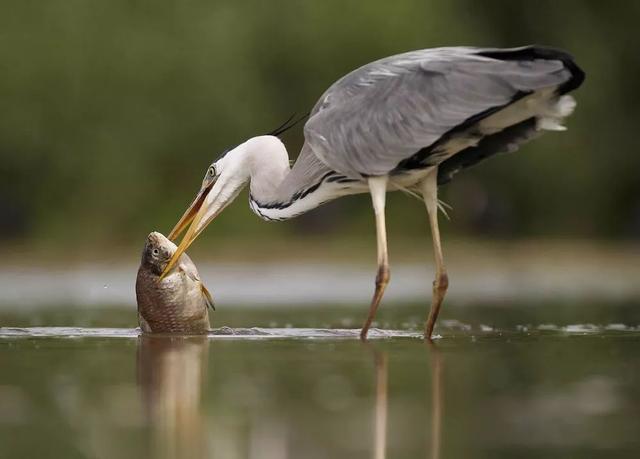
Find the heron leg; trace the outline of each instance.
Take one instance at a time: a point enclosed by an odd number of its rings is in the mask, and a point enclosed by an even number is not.
[[[375,284],[375,291],[371,303],[367,319],[362,328],[360,335],[361,340],[366,340],[368,331],[375,317],[380,302],[390,278],[387,245],[385,215],[385,201],[388,176],[369,177],[368,183],[375,215],[377,240],[377,255],[378,269]]]
[[[425,178],[421,185],[423,197],[428,213],[433,242],[436,272],[433,284],[433,291],[430,311],[425,326],[425,339],[431,340],[433,329],[449,284],[448,277],[444,264],[439,231],[438,220],[437,175],[437,168],[434,168],[432,172]]]

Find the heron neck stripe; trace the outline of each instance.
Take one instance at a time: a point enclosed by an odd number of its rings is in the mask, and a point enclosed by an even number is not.
[[[257,208],[268,209],[284,209],[290,206],[297,201],[302,199],[319,188],[325,180],[333,182],[346,177],[341,176],[334,171],[330,171],[321,177],[317,183],[306,189],[296,192],[289,201],[283,202],[265,203],[261,203],[258,201],[250,194],[250,200],[255,203]],[[258,212],[262,217],[263,214],[258,211]],[[334,180],[327,180],[331,178]]]
[[[269,221],[278,221],[275,219],[273,219],[269,217],[262,212],[261,211],[259,205],[257,205],[256,200],[255,202],[251,196],[250,197],[250,205],[252,209],[253,210],[263,219]]]

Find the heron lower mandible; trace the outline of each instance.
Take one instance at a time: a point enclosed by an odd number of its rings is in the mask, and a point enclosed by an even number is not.
[[[287,123],[271,135],[254,137],[226,152],[209,167],[197,196],[169,235],[173,240],[189,227],[165,273],[215,217],[249,184],[251,209],[264,220],[277,221],[292,218],[338,197],[367,191],[371,194],[377,233],[378,268],[373,298],[360,337],[365,339],[389,280],[389,267],[385,219],[386,191],[405,190],[422,194],[429,218],[435,255],[435,276],[431,306],[425,326],[425,338],[430,339],[448,284],[438,226],[438,185],[449,181],[455,173],[499,152],[512,151],[544,130],[565,130],[560,121],[574,110],[575,102],[567,93],[579,87],[584,79],[584,73],[566,52],[537,46],[507,49],[455,47],[420,50],[388,57],[363,66],[338,80],[324,93],[311,112],[304,128],[305,141],[296,163],[290,169],[288,152],[277,136],[291,126]]]

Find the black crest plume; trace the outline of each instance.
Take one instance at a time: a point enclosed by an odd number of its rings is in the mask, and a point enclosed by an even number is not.
[[[301,121],[305,119],[309,116],[309,113],[305,114],[299,118],[293,121],[297,113],[293,113],[284,123],[275,129],[265,135],[279,136],[288,130],[295,126]]]

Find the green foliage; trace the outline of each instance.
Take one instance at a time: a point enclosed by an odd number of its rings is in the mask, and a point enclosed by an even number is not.
[[[497,158],[460,175],[444,191],[443,198],[453,206],[451,232],[502,236],[561,235],[631,237],[640,235],[640,163],[634,132],[638,109],[636,28],[640,4],[635,2],[564,1],[552,2],[445,0],[393,2],[317,1],[132,1],[26,0],[2,4],[0,13],[0,241],[33,244],[40,247],[67,247],[73,242],[137,245],[152,228],[168,231],[192,197],[208,164],[226,148],[274,127],[293,112],[304,113],[333,81],[347,72],[374,59],[407,50],[446,45],[516,46],[533,42],[567,48],[588,73],[587,81],[577,94],[579,105],[566,133],[547,135],[514,155]],[[311,231],[324,220],[337,219],[340,223],[323,223],[319,228],[335,237],[356,237],[372,225],[369,197],[358,196],[285,224],[267,225],[254,218],[242,198],[211,226],[209,244],[217,237],[290,237]],[[391,197],[389,207],[399,236],[419,234],[427,229],[421,206],[402,195]],[[294,157],[302,140],[300,130],[285,139]]]

